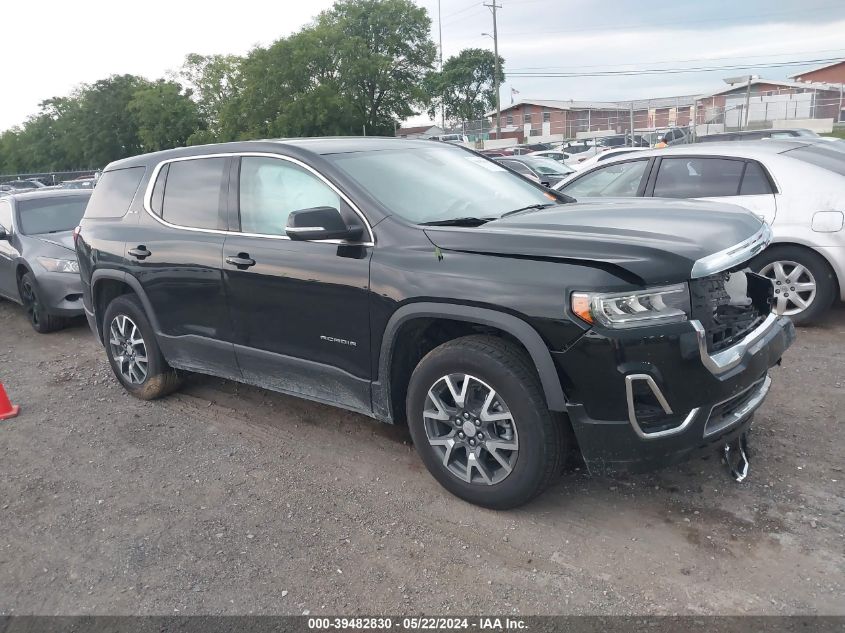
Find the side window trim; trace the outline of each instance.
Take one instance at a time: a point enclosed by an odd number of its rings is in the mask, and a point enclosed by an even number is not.
[[[312,174],[336,192],[339,196],[360,219],[367,231],[369,237],[367,241],[354,243],[359,246],[375,246],[375,239],[371,224],[355,203],[341,190],[318,171],[294,157],[266,152],[226,152],[180,157],[164,160],[156,165],[146,187],[143,199],[143,207],[145,212],[156,221],[168,227],[182,230],[226,235],[231,234],[251,237],[290,240],[286,235],[275,235],[244,233],[239,230],[210,229],[184,226],[171,223],[158,216],[152,211],[151,202],[154,185],[160,171],[164,166],[174,162],[212,158],[230,158],[238,167],[237,171],[239,176],[240,158],[247,156],[264,157],[287,161],[299,166]],[[238,196],[238,187],[231,187],[233,168],[229,168],[225,172],[228,176],[221,185],[221,198],[225,189],[228,193],[221,206],[227,225],[231,227],[231,208],[238,214],[238,205],[232,206],[232,195]],[[321,243],[347,244],[344,240],[317,240]],[[239,218],[236,225],[240,229]]]

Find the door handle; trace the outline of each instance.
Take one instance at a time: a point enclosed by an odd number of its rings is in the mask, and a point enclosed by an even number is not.
[[[226,263],[235,266],[239,269],[243,270],[255,265],[256,263],[254,259],[251,259],[247,253],[238,253],[238,256],[227,256],[225,259]]]
[[[139,245],[138,247],[128,250],[128,254],[138,259],[142,260],[148,257],[152,254],[144,245]]]

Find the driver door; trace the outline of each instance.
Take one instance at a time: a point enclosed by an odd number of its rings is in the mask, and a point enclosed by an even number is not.
[[[312,170],[282,156],[243,156],[230,185],[230,225],[236,229],[224,238],[223,273],[238,361],[246,381],[324,402],[339,403],[355,410],[370,411],[369,267],[373,244],[348,244],[335,241],[294,241],[285,235],[286,220],[292,211],[324,206],[336,208],[344,215],[355,213],[340,193]]]

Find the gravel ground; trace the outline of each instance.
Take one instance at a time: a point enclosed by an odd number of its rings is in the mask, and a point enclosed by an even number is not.
[[[838,307],[820,327],[801,329],[781,368],[774,368],[772,393],[755,418],[752,470],[745,484],[729,480],[717,458],[700,459],[650,475],[615,480],[590,478],[574,464],[546,494],[518,511],[494,512],[467,505],[439,488],[415,456],[406,429],[382,425],[362,416],[214,378],[192,376],[181,393],[151,404],[128,397],[111,376],[104,354],[83,322],[50,336],[33,333],[18,306],[0,302],[0,378],[22,411],[20,417],[0,424],[0,614],[416,614],[845,614],[845,309]]]

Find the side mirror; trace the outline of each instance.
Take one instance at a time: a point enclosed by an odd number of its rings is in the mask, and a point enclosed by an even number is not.
[[[9,236],[5,228],[1,226],[0,227],[0,240],[7,240]]]
[[[363,234],[363,227],[359,225],[348,225],[341,215],[338,209],[325,206],[298,210],[290,213],[287,220],[286,233],[292,240],[308,241],[319,240],[341,240],[356,241],[360,240]]]

